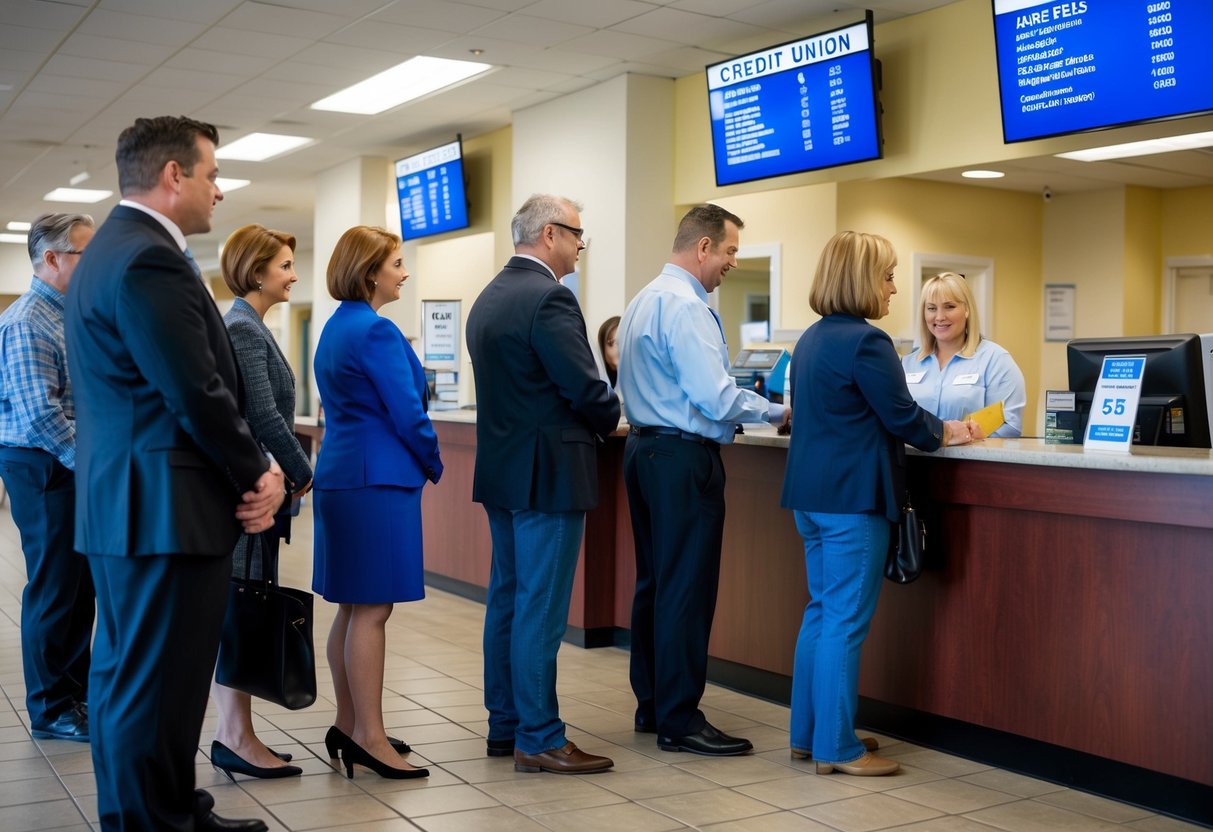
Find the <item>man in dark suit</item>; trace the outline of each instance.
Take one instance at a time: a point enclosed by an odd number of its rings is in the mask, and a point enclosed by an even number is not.
[[[587,510],[597,504],[597,443],[618,425],[620,402],[598,374],[576,297],[557,280],[573,271],[584,242],[577,204],[548,194],[529,197],[511,221],[516,255],[478,297],[468,317],[466,330],[478,397],[477,444],[473,499],[484,504],[494,545],[484,633],[485,701],[489,714],[488,755],[513,755],[517,771],[577,774],[605,770],[614,764],[609,758],[587,754],[567,740],[556,697],[556,655],[566,627],[573,578]]]
[[[140,118],[119,137],[116,157],[123,199],[98,230],[68,289],[65,332],[77,404],[77,481],[76,548],[87,555],[97,589],[98,623],[90,681],[92,748],[101,825],[104,830],[266,830],[260,820],[234,821],[215,816],[211,796],[194,789],[194,761],[226,604],[231,552],[242,528],[251,534],[269,528],[285,494],[282,470],[262,453],[240,414],[240,380],[224,324],[186,248],[185,235],[209,231],[213,205],[223,197],[216,184],[215,127],[183,117]]]

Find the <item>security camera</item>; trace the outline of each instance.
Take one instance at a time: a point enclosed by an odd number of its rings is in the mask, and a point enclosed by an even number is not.
[[[1042,190],[1042,198],[1045,203],[1051,202],[1053,198],[1053,193],[1050,187],[1046,185]]]

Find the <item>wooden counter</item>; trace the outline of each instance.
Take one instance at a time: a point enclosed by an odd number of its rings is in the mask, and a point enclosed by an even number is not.
[[[944,559],[911,586],[885,585],[864,651],[860,685],[862,722],[872,729],[1202,822],[1213,824],[1213,461],[1208,451],[1149,449],[1122,458],[1030,440],[989,440],[976,446],[910,456],[910,479],[917,506],[928,521],[932,551]],[[721,450],[727,475],[725,532],[718,603],[710,650],[714,679],[787,702],[795,639],[806,598],[802,543],[789,513],[778,507],[788,440],[760,430]],[[634,578],[634,552],[622,475],[622,437],[611,438],[602,451],[599,506],[590,515],[570,613],[569,639],[584,645],[626,643]],[[438,584],[475,596],[487,586],[491,548],[485,513],[470,500],[475,444],[474,415],[434,416],[447,473],[423,498],[427,570]]]

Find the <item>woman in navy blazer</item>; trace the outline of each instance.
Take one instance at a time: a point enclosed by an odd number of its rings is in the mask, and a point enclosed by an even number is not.
[[[298,280],[294,267],[295,236],[253,224],[239,228],[226,240],[219,263],[225,284],[238,297],[224,317],[244,388],[244,412],[255,439],[278,461],[292,494],[299,497],[311,488],[312,472],[309,460],[293,432],[295,404],[295,377],[263,319],[270,308],[289,299],[292,285]],[[249,694],[215,683],[210,691],[218,712],[215,738],[211,747],[211,763],[231,776],[233,772],[261,778],[274,778],[300,775],[303,769],[289,765],[290,754],[279,756],[254,735]],[[288,500],[275,519],[275,528],[258,535],[242,534],[233,551],[233,575],[262,578],[262,561],[264,557],[270,580],[276,582],[279,541],[289,539],[290,521]],[[269,638],[269,633],[238,633],[240,639]],[[234,635],[226,629],[219,650],[230,649],[226,640]]]
[[[898,519],[905,487],[904,442],[927,451],[970,441],[969,427],[964,422],[943,422],[917,405],[908,391],[898,356],[888,335],[866,321],[886,316],[894,286],[895,251],[884,237],[841,231],[828,242],[819,260],[809,298],[811,308],[823,317],[799,339],[793,354],[791,372],[794,407],[782,505],[793,510],[797,528],[803,537],[810,598],[805,610],[794,659],[790,736],[793,758],[816,760],[819,775],[836,770],[853,775],[878,775],[896,772],[899,764],[870,754],[878,746],[873,738],[858,739],[854,731],[861,647],[877,603],[892,522]]]
[[[329,293],[341,303],[323,328],[314,359],[315,376],[325,411],[325,433],[315,472],[315,537],[313,589],[327,600],[340,605],[328,639],[327,652],[337,699],[336,723],[325,738],[331,759],[340,753],[350,778],[354,763],[368,766],[385,778],[426,777],[428,770],[401,764],[398,753],[407,753],[408,746],[385,736],[381,703],[385,652],[385,625],[395,603],[424,598],[422,567],[421,490],[426,481],[437,483],[443,470],[436,434],[428,416],[425,374],[418,358],[396,325],[376,313],[381,306],[397,299],[408,274],[403,261],[400,238],[384,229],[356,226],[341,235],[326,270]]]

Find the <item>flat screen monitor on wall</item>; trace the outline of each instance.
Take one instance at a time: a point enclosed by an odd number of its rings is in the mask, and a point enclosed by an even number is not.
[[[1209,356],[1200,336],[1191,334],[1071,340],[1066,346],[1070,389],[1075,393],[1080,425],[1074,436],[1081,436],[1085,429],[1103,360],[1108,355],[1146,355],[1146,362],[1142,377],[1142,387],[1134,433],[1134,444],[1210,448],[1210,406],[1205,381]]]
[[[1213,27],[1213,2],[1207,0],[992,0],[1004,138],[1007,143],[1213,112],[1213,52],[1208,43]]]
[[[726,185],[877,159],[882,152],[878,96],[878,74],[872,48],[873,14],[868,10],[864,21],[710,65],[706,69],[716,183]]]
[[[469,224],[468,206],[466,197],[461,138],[457,136],[454,141],[396,161],[395,173],[403,239],[409,240],[466,228]]]

